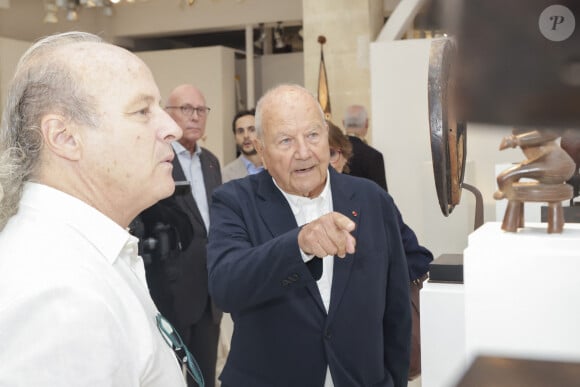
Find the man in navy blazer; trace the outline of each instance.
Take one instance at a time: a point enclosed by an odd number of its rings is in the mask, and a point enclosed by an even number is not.
[[[220,378],[224,387],[297,386],[327,387],[386,386],[407,386],[411,324],[408,272],[394,203],[389,194],[369,180],[340,174],[329,168],[328,130],[318,101],[305,89],[296,85],[282,85],[271,90],[258,101],[256,116],[257,138],[256,147],[263,159],[266,171],[224,184],[214,191],[210,214],[211,220],[208,247],[209,290],[217,305],[233,315],[234,330],[229,357]]]

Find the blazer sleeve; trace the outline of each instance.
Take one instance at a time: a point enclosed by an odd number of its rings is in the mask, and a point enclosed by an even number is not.
[[[395,205],[396,214],[400,230],[408,267],[409,276],[411,281],[415,281],[425,275],[429,270],[429,266],[433,259],[432,253],[426,248],[420,245],[414,231],[406,224],[404,222],[401,213]]]
[[[386,305],[383,324],[384,336],[385,366],[393,377],[394,386],[407,386],[407,382],[410,354],[411,316],[408,269],[398,223],[396,206],[390,199],[383,214],[386,224],[388,247],[389,267],[387,277],[387,284]]]
[[[214,193],[211,208],[211,222],[207,252],[207,258],[209,281],[209,291],[216,305],[227,312],[234,313],[286,295],[297,287],[304,286],[315,281],[309,269],[302,259],[297,238],[299,228],[296,224],[285,232],[273,237],[269,230],[264,227],[258,210],[251,204],[251,200],[235,190],[235,181],[218,188]]]

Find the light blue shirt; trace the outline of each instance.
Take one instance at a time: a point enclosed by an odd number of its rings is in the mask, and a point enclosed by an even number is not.
[[[264,169],[263,165],[259,166],[256,166],[249,160],[242,155],[241,154],[241,159],[244,163],[245,166],[249,176],[250,175],[256,174],[264,170]]]
[[[190,182],[192,195],[200,212],[207,230],[209,230],[209,208],[201,164],[200,157],[202,151],[201,147],[197,144],[194,152],[192,155],[185,147],[176,141],[172,143],[172,145],[178,157],[181,166],[184,172],[186,179]]]

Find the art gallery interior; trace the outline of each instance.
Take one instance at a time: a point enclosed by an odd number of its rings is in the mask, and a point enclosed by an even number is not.
[[[576,277],[580,264],[580,227],[567,221],[561,234],[548,234],[540,223],[541,203],[526,203],[526,220],[532,229],[510,234],[499,230],[507,201],[494,199],[497,173],[526,158],[518,148],[499,150],[502,138],[509,136],[517,123],[481,118],[467,122],[463,181],[481,192],[484,225],[476,231],[476,196],[463,188],[459,202],[444,216],[437,192],[432,151],[429,91],[430,56],[433,40],[455,38],[444,16],[459,12],[461,0],[449,0],[444,8],[441,1],[415,0],[129,0],[114,1],[0,0],[0,103],[4,105],[7,88],[18,59],[34,40],[51,33],[73,30],[93,32],[138,54],[150,67],[164,97],[177,83],[193,83],[203,90],[211,110],[204,145],[217,155],[223,166],[236,157],[234,140],[231,134],[231,119],[238,110],[254,107],[261,94],[278,83],[299,83],[317,94],[321,48],[324,52],[333,121],[340,126],[345,107],[355,103],[365,105],[370,113],[369,143],[384,154],[389,190],[408,225],[412,227],[422,244],[430,249],[435,257],[447,254],[465,254],[464,283],[427,284],[422,294],[423,376],[411,386],[454,386],[478,354],[515,358],[580,363],[580,314],[571,306],[580,294]],[[569,77],[576,103],[580,94],[580,64],[576,61]],[[576,16],[576,28],[570,39],[579,44],[580,9],[570,1],[562,1]],[[549,5],[545,0],[529,0],[530,6],[541,10]],[[322,48],[317,40],[321,34],[327,38]],[[580,107],[577,103],[576,128],[580,122]],[[514,59],[514,66],[524,65]]]

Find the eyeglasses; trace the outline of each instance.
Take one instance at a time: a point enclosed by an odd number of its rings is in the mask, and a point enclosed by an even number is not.
[[[336,162],[339,158],[342,152],[339,150],[331,148],[330,151],[330,162]]]
[[[164,318],[161,314],[157,314],[156,317],[157,326],[167,344],[172,348],[182,365],[182,369],[185,377],[187,371],[190,375],[200,387],[205,387],[203,376],[199,367],[195,359],[183,342],[180,336],[167,319]]]
[[[210,111],[211,110],[210,108],[205,106],[195,107],[188,104],[189,105],[175,106],[167,106],[164,108],[169,109],[179,109],[183,115],[189,117],[193,116],[194,112],[197,112],[198,117],[203,117],[207,115]]]

